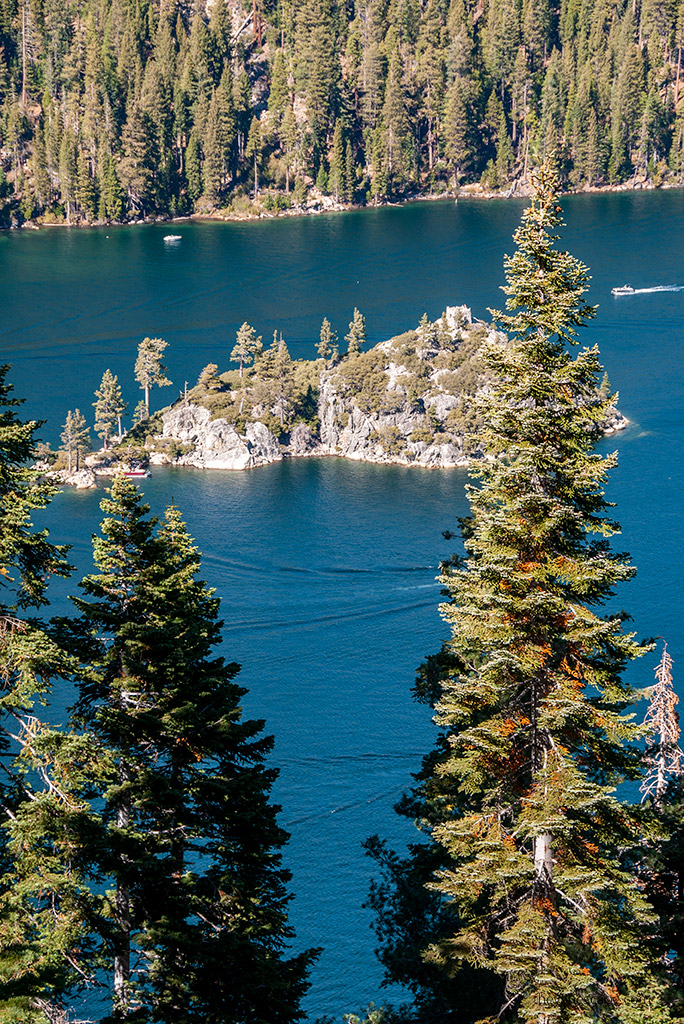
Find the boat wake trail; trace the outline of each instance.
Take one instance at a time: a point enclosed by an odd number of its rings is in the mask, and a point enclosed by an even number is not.
[[[635,288],[631,294],[645,294],[661,292],[675,292],[684,291],[684,285],[665,285],[661,286],[656,286],[648,288]]]

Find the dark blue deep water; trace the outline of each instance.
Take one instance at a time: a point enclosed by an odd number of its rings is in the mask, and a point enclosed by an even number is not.
[[[246,715],[264,718],[276,741],[274,760],[281,772],[275,795],[292,838],[285,857],[292,872],[297,946],[324,945],[306,1005],[311,1017],[355,1011],[386,999],[364,901],[372,868],[359,844],[374,831],[401,845],[413,835],[391,810],[431,742],[430,711],[411,702],[410,690],[416,667],[447,633],[438,613],[437,561],[451,550],[441,536],[466,511],[463,472],[374,467],[333,459],[289,462],[239,474],[158,468],[143,487],[154,512],[175,500],[204,555],[204,576],[222,597],[226,655],[242,664]],[[165,337],[173,387],[152,397],[159,408],[212,360],[225,369],[239,323],[249,320],[266,339],[281,329],[294,356],[312,355],[324,315],[343,336],[355,305],[365,314],[373,343],[415,325],[424,311],[433,319],[448,305],[466,303],[477,317],[501,303],[502,261],[523,207],[521,203],[460,201],[248,224],[181,224],[182,243],[170,249],[161,241],[169,226],[0,233],[0,360],[13,363],[12,379],[29,415],[46,419],[43,436],[55,443],[70,407],[90,413],[94,390],[107,366],[117,373],[133,406],[139,398],[132,375],[136,346],[144,335]],[[649,291],[613,299],[610,287],[628,281],[637,289],[684,285],[684,192],[571,197],[564,204],[568,224],[562,243],[592,269],[591,301],[599,304],[598,315],[581,340],[598,346],[630,428],[601,446],[619,449],[620,461],[608,488],[639,574],[619,595],[616,606],[628,608],[640,636],[666,636],[677,669],[684,671],[682,503],[684,484],[682,455],[684,291]],[[71,543],[79,574],[90,567],[90,535],[98,528],[101,491],[58,495],[45,517],[55,540]],[[651,683],[655,655],[632,669],[634,682]],[[62,610],[75,582],[54,586],[53,605]],[[55,693],[52,714],[59,720],[69,695]]]

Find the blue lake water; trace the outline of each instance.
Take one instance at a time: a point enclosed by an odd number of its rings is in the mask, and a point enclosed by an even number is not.
[[[411,702],[410,689],[416,667],[447,633],[438,613],[437,564],[452,547],[441,536],[465,512],[464,473],[367,466],[330,459],[298,460],[239,474],[158,469],[143,487],[154,512],[173,500],[179,505],[204,556],[204,576],[222,596],[226,655],[242,664],[246,714],[263,718],[276,738],[274,759],[281,771],[275,794],[292,837],[285,859],[293,872],[292,916],[299,946],[324,945],[306,1006],[311,1017],[354,1011],[385,999],[367,912],[362,907],[372,867],[359,846],[374,831],[400,844],[413,836],[391,809],[432,740],[429,711]],[[523,203],[460,201],[248,224],[180,224],[181,245],[163,246],[166,226],[0,233],[0,359],[13,363],[12,379],[29,415],[47,419],[42,436],[56,443],[68,408],[78,407],[88,414],[104,368],[117,372],[132,407],[140,396],[132,376],[137,343],[147,334],[168,340],[168,367],[175,386],[152,396],[158,408],[212,360],[225,369],[237,327],[246,319],[267,339],[281,329],[294,356],[312,355],[324,315],[343,336],[355,305],[365,314],[373,343],[415,325],[424,311],[433,319],[448,305],[464,303],[485,319],[487,307],[502,304],[503,264]],[[598,315],[581,340],[599,347],[630,429],[600,444],[621,454],[608,491],[624,530],[620,545],[630,551],[639,569],[637,579],[621,591],[616,606],[627,608],[640,635],[667,637],[677,673],[684,654],[682,499],[684,291],[648,291],[614,299],[610,287],[628,282],[638,289],[684,285],[684,192],[570,197],[562,244],[589,265],[593,276],[590,300],[599,304]],[[56,540],[73,543],[72,559],[83,573],[90,565],[90,535],[98,528],[100,491],[59,495],[45,517]],[[649,685],[657,656],[650,656],[632,670],[634,680]],[[63,608],[74,581],[54,586],[54,607]],[[52,713],[59,718],[69,696],[57,692]]]

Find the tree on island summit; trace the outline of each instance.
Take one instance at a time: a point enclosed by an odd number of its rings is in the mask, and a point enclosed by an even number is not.
[[[71,472],[75,465],[75,472],[79,471],[81,458],[90,450],[90,432],[85,419],[80,409],[68,412],[61,438],[63,449],[67,456],[68,464],[68,471]]]
[[[123,400],[118,378],[107,368],[104,372],[100,386],[95,392],[96,400],[93,404],[95,411],[95,430],[102,439],[104,449],[107,450],[109,441],[114,432],[114,425],[118,425],[119,440],[122,436],[121,417],[127,408],[127,404]]]
[[[208,363],[202,370],[198,378],[198,386],[210,390],[220,390],[223,386],[223,382],[218,374],[218,364]]]
[[[349,325],[349,331],[345,338],[348,344],[347,355],[356,355],[360,350],[361,344],[365,343],[367,339],[365,318],[356,307],[353,314],[353,318]]]
[[[317,351],[319,355],[326,363],[329,361],[333,362],[339,357],[338,337],[337,332],[332,328],[330,323],[326,317],[321,324],[320,336],[320,340],[317,346]]]
[[[162,361],[168,343],[160,338],[153,338],[145,337],[139,346],[135,366],[135,377],[144,393],[146,416],[150,416],[150,391],[155,385],[159,387],[169,386],[172,382],[166,377],[167,370]]]
[[[232,350],[230,358],[232,362],[239,362],[239,373],[241,380],[243,376],[243,367],[250,364],[262,351],[262,340],[261,336],[257,336],[254,328],[245,321],[238,330],[236,337],[236,343]]]
[[[424,958],[457,980],[460,966],[483,970],[502,987],[486,1019],[547,1024],[575,1021],[654,1022],[670,1020],[658,971],[655,913],[621,855],[641,842],[645,820],[639,809],[616,800],[614,787],[641,774],[640,728],[632,723],[633,691],[621,677],[626,664],[646,650],[623,627],[624,615],[596,612],[634,572],[624,556],[611,551],[608,538],[617,533],[602,488],[616,457],[593,452],[594,439],[611,406],[599,393],[600,367],[596,349],[583,349],[573,359],[566,346],[595,311],[583,299],[588,280],[586,268],[572,256],[553,248],[561,221],[554,176],[544,167],[536,180],[536,192],[515,236],[517,250],[506,262],[507,313],[494,312],[495,321],[510,336],[491,336],[482,353],[491,383],[479,396],[484,456],[472,472],[478,483],[469,488],[471,515],[462,529],[467,558],[444,566],[442,580],[450,599],[441,609],[452,630],[434,681],[437,717],[446,737],[433,755],[433,774],[423,779],[421,797],[431,796],[430,829],[437,870],[429,884],[449,911],[436,921]],[[380,908],[392,913],[391,895]]]
[[[215,653],[222,637],[218,598],[198,577],[201,561],[176,508],[168,509],[158,530],[133,483],[117,477],[102,504],[105,517],[94,545],[96,572],[82,580],[83,596],[74,599],[80,618],[62,623],[61,640],[80,660],[74,675],[80,692],[74,710],[75,724],[102,753],[100,771],[85,782],[101,813],[102,829],[89,853],[99,875],[115,887],[95,928],[113,951],[114,1019],[162,1020],[171,1024],[290,1024],[304,1016],[299,1008],[313,951],[289,957],[286,947],[293,933],[287,921],[289,873],[282,868],[281,850],[288,836],[278,825],[269,793],[277,772],[264,766],[273,741],[263,734],[263,722],[242,720],[240,702],[246,691],[234,681],[239,668]]]

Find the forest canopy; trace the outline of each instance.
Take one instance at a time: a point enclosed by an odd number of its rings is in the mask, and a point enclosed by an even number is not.
[[[205,2],[98,0],[3,0],[0,4],[0,216],[4,221],[43,217],[47,222],[112,221],[231,208],[238,213],[249,208],[251,195],[268,211],[303,204],[311,187],[339,202],[363,202],[442,191],[480,180],[487,188],[507,188],[552,154],[564,185],[582,187],[638,181],[682,180],[684,173],[684,112],[680,104],[684,2],[563,0],[558,7],[547,0],[365,0],[257,0],[245,8],[236,0]]]

